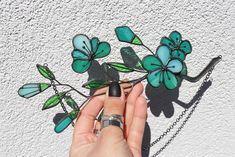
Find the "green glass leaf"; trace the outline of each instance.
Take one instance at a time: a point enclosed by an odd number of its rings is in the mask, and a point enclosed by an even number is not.
[[[74,110],[70,112],[69,115],[71,118],[73,120],[77,118],[79,111],[78,110]]]
[[[131,43],[137,45],[142,45],[143,44],[139,37],[137,36],[135,36]]]
[[[60,101],[64,98],[65,94],[64,92],[57,94],[50,97],[44,104],[42,110],[48,109],[54,107],[60,103]]]
[[[53,80],[55,79],[55,77],[51,70],[46,66],[45,66],[38,64],[36,65],[39,72],[42,76],[48,79]]]
[[[51,86],[51,84],[45,83],[39,83],[40,88],[40,92],[42,92]]]
[[[142,62],[138,56],[137,56],[135,52],[132,48],[133,47],[122,47],[120,51],[121,51],[121,54],[124,64],[128,66],[129,67],[134,68],[132,69],[144,70],[143,65],[142,67]]]
[[[68,106],[69,106],[74,110],[75,110],[79,111],[80,110],[77,103],[75,101],[71,96],[65,96],[64,99]]]
[[[23,85],[20,89],[19,87],[18,93],[21,97],[28,98],[32,97],[44,91],[52,85],[45,83],[30,83]]]
[[[106,64],[108,65],[114,69],[120,72],[127,73],[132,72],[135,70],[122,63],[113,62],[109,62],[109,63]]]
[[[125,42],[137,45],[142,45],[142,42],[138,36],[134,34],[134,33],[129,27],[125,26],[119,26],[121,27],[117,27],[115,30],[115,32],[119,41],[124,42]]]
[[[96,89],[104,87],[109,85],[109,82],[105,80],[91,80],[82,85],[82,87],[89,89]]]

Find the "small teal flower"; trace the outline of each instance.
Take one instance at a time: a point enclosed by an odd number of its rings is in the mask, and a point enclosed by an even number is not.
[[[173,58],[174,59],[170,59],[171,54],[169,53],[171,52],[168,46],[163,45],[163,46],[158,47],[157,52],[156,50],[156,55],[149,55],[143,58],[143,66],[148,72],[149,73],[147,77],[148,83],[154,87],[158,87],[163,83],[167,89],[173,89],[177,87],[178,85],[178,81],[175,75],[179,73],[180,73],[183,68],[183,66],[180,60]]]
[[[45,83],[30,83],[23,85],[18,91],[18,93],[21,97],[28,98],[32,97],[44,91],[50,87],[52,85]]]
[[[185,60],[186,55],[192,52],[192,47],[189,41],[187,40],[182,40],[182,37],[180,33],[176,31],[173,31],[169,36],[169,38],[165,37],[164,36],[161,40],[161,44],[163,45],[167,45],[167,46],[172,49],[172,56],[175,58],[177,58],[181,60]]]
[[[83,73],[89,69],[93,60],[98,58],[102,58],[106,56],[110,53],[111,49],[109,43],[105,42],[99,42],[99,38],[95,37],[90,40],[89,39],[86,35],[81,34],[77,34],[73,39],[73,43],[74,49],[72,53],[73,60],[72,67],[73,70],[78,73]]]

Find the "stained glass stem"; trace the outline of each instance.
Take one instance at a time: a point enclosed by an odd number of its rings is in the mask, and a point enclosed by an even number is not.
[[[90,97],[82,93],[75,88],[68,84],[63,84],[58,81],[59,80],[54,80],[59,84],[56,84],[56,86],[65,86],[69,87],[74,91],[81,95],[82,96],[86,98]]]
[[[154,53],[150,48],[143,44],[143,48],[144,47],[154,55],[156,55]]]
[[[208,71],[222,60],[222,56],[220,54],[220,56],[213,58],[210,62],[197,76],[193,77],[187,76],[188,75],[183,75],[182,78],[190,82],[196,82],[200,80]]]

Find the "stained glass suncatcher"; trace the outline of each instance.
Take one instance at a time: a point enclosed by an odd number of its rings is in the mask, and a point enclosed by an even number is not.
[[[168,37],[164,36],[161,40],[159,45],[156,46],[156,50],[152,51],[140,38],[132,29],[127,26],[120,26],[115,29],[115,31],[117,38],[120,42],[124,42],[131,45],[120,48],[122,62],[104,62],[105,67],[108,67],[118,72],[126,73],[130,73],[134,72],[140,74],[134,76],[140,76],[137,78],[127,78],[130,80],[125,82],[130,84],[130,86],[125,88],[131,88],[138,83],[144,80],[147,80],[148,84],[155,88],[163,87],[169,90],[173,90],[180,87],[183,79],[190,82],[196,82],[206,75],[207,80],[216,64],[222,59],[222,56],[215,57],[211,61],[197,76],[193,77],[187,75],[187,65],[185,59],[189,57],[192,52],[192,46],[189,41],[183,38],[183,33],[181,34],[177,31],[172,31]],[[47,98],[41,109],[46,110],[51,108],[60,106],[64,110],[65,115],[55,126],[54,130],[56,133],[60,133],[73,123],[82,108],[90,98],[101,95],[106,93],[94,94],[85,94],[80,91],[69,84],[60,82],[54,74],[52,70],[46,65],[36,64],[39,73],[47,80],[44,82],[39,82],[27,83],[20,87],[17,94],[24,98],[30,98],[39,94],[51,88],[54,90],[54,94]],[[80,78],[83,73],[87,72],[92,65],[94,61],[107,56],[111,53],[111,47],[109,43],[104,41],[100,41],[96,36],[90,39],[84,34],[78,34],[72,39],[73,49],[71,54],[73,60],[70,67],[78,74]],[[112,80],[92,79],[80,86],[89,90],[102,88],[108,86]],[[141,46],[149,52],[141,59],[135,51],[134,46]],[[81,104],[78,104],[71,93],[73,91],[85,99]],[[61,91],[57,88],[61,86],[67,87],[68,90]],[[102,75],[106,75],[106,72],[99,74]],[[120,85],[124,81],[119,81]]]

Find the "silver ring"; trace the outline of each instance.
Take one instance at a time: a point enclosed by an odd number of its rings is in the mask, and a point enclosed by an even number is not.
[[[109,126],[116,126],[122,129],[123,131],[123,116],[121,115],[115,114],[111,114],[113,115],[103,115],[101,118],[101,127],[100,131],[101,130],[106,127]]]

